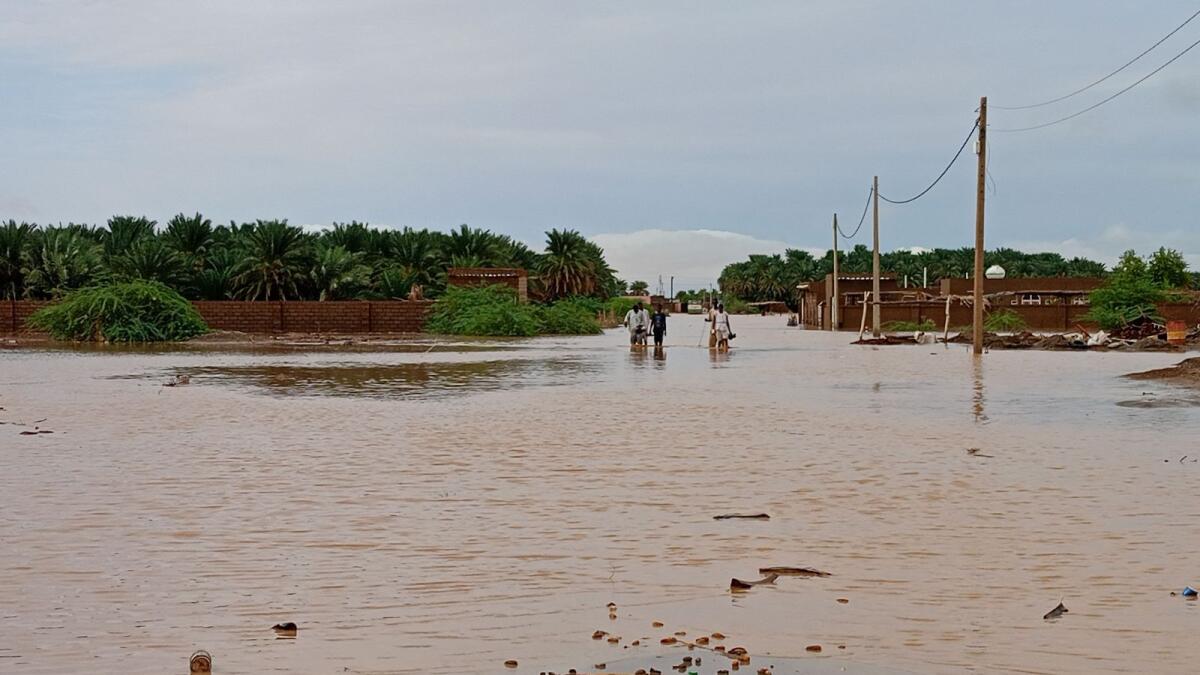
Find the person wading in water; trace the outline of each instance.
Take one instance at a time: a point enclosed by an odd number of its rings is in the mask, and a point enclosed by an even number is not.
[[[713,334],[716,339],[716,350],[719,352],[727,352],[729,349],[729,341],[734,335],[732,332],[729,320],[729,316],[725,311],[723,304],[718,304],[716,308],[716,313],[713,319]]]
[[[625,316],[625,324],[630,334],[630,341],[631,347],[645,346],[646,342],[646,337],[650,322],[650,317],[648,312],[643,307],[639,301]]]
[[[654,346],[658,349],[662,348],[664,339],[666,332],[667,316],[663,311],[661,304],[656,309],[655,313],[651,318],[651,329],[654,339]]]
[[[713,300],[708,313],[707,319],[709,323],[710,334],[709,343],[709,349],[714,351],[717,347],[716,320],[718,304]]]

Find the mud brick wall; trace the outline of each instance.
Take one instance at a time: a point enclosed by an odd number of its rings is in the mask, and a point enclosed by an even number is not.
[[[194,301],[194,305],[210,328],[257,334],[303,333],[326,334],[403,333],[422,332],[432,301],[332,301],[328,302],[306,301],[283,302],[219,301]],[[28,331],[25,324],[27,317],[48,301],[0,301],[0,335],[12,335]]]
[[[0,335],[14,335],[33,331],[25,325],[27,318],[42,307],[51,304],[47,301],[24,300],[14,301],[0,301]]]
[[[210,328],[260,334],[289,333],[352,334],[377,333],[409,333],[422,331],[432,301],[328,301],[249,302],[227,301],[196,301],[195,305]]]
[[[282,333],[281,303],[271,302],[216,301],[196,301],[192,303],[210,328],[217,330],[226,330],[260,334]]]

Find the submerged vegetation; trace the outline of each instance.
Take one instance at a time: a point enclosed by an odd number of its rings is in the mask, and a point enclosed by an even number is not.
[[[192,304],[176,292],[159,282],[138,280],[108,284],[69,292],[61,301],[37,311],[29,320],[31,326],[45,331],[56,339],[67,340],[109,342],[148,342],[185,340],[207,332],[208,328]]]
[[[598,300],[573,297],[542,305],[520,303],[514,290],[498,285],[479,288],[451,287],[433,304],[425,329],[434,333],[470,336],[502,336],[527,337],[542,334],[581,335],[601,333],[601,328],[596,316],[602,305]]]
[[[142,280],[159,282],[191,300],[315,300],[407,298],[416,286],[425,297],[435,298],[444,291],[449,267],[518,267],[528,270],[531,297],[550,302],[579,295],[604,299],[624,293],[625,287],[605,260],[603,249],[573,230],[549,230],[543,252],[537,252],[511,237],[464,225],[447,233],[424,229],[384,229],[357,222],[337,223],[320,232],[308,232],[281,219],[216,225],[199,213],[173,216],[163,228],[145,217],[114,216],[103,227],[75,224],[46,226],[10,221],[0,224],[0,299],[57,299],[74,290],[111,282]]]

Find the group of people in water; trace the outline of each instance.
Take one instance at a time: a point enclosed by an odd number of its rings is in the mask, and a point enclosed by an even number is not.
[[[625,316],[624,324],[629,331],[631,348],[646,347],[649,335],[653,335],[655,350],[662,348],[667,329],[667,316],[661,305],[657,306],[653,315],[639,302]],[[730,342],[735,336],[731,328],[729,316],[722,303],[717,303],[709,309],[706,319],[709,324],[709,349],[719,352],[729,351]]]

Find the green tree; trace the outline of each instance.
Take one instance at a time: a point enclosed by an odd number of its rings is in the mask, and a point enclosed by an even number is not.
[[[0,226],[0,297],[13,300],[23,297],[26,292],[26,273],[25,266],[29,248],[34,244],[37,226],[23,222],[19,224],[11,220]]]
[[[1149,266],[1134,250],[1125,251],[1104,284],[1089,294],[1090,309],[1086,318],[1097,323],[1107,331],[1148,319],[1158,321],[1162,320],[1156,306],[1168,298],[1166,291],[1153,279]]]
[[[111,258],[109,262],[109,270],[112,276],[122,279],[139,279],[158,282],[162,284],[178,288],[183,286],[186,276],[186,266],[183,257],[173,248],[161,239],[151,236],[139,238],[130,248],[118,255]]]
[[[307,237],[299,227],[288,225],[286,220],[258,220],[245,237],[244,244],[244,254],[234,281],[242,298],[250,300],[283,300],[300,296],[298,282],[304,275],[308,253]]]
[[[1187,288],[1190,282],[1187,263],[1181,253],[1177,250],[1161,247],[1149,257],[1148,272],[1152,280],[1161,287],[1165,289],[1178,289]]]
[[[28,295],[45,298],[57,298],[72,290],[97,283],[106,277],[101,248],[88,234],[86,228],[68,226],[64,227],[49,227],[41,230],[26,251],[26,261],[24,266]]]
[[[318,300],[324,301],[350,297],[369,286],[371,277],[371,269],[361,262],[363,253],[349,251],[341,245],[322,244],[317,247],[314,265],[310,274],[313,285],[319,293]]]
[[[598,262],[596,258],[598,247],[590,246],[588,241],[576,231],[551,229],[547,234],[545,254],[541,258],[538,272],[543,291],[547,298],[551,300],[572,296],[581,296],[592,295],[600,288]]]
[[[638,280],[640,281],[635,281],[629,284],[629,293],[632,295],[645,295],[648,291],[648,286],[647,282]]]
[[[100,230],[100,239],[106,260],[111,260],[129,251],[143,238],[154,238],[156,222],[145,217],[123,216],[114,216],[108,220],[107,229]]]
[[[167,244],[181,255],[186,265],[194,272],[198,272],[205,268],[206,258],[214,244],[214,237],[212,223],[198,212],[191,216],[186,216],[181,213],[174,216],[169,220],[163,236]]]

